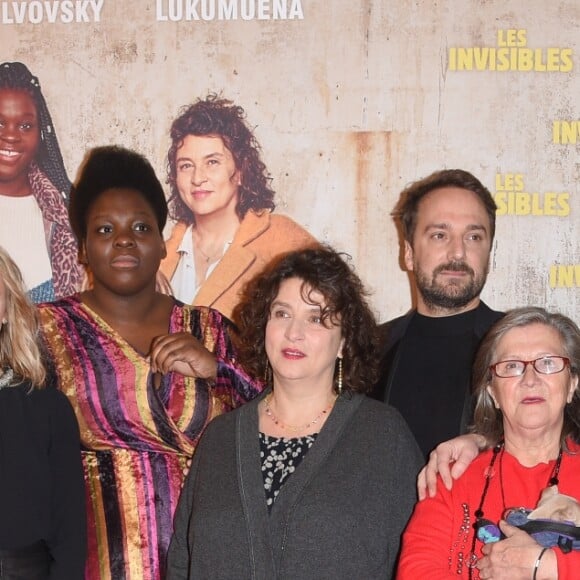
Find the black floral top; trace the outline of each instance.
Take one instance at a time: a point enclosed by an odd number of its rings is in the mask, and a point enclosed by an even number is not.
[[[296,469],[315,441],[318,433],[295,438],[281,438],[269,436],[259,432],[263,479],[268,509],[270,513],[273,504],[283,485],[288,478]]]

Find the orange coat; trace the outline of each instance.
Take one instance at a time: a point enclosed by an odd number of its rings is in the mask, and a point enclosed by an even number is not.
[[[231,245],[213,271],[201,286],[193,302],[197,306],[208,306],[216,309],[231,320],[233,310],[239,301],[241,291],[245,283],[261,271],[270,260],[279,255],[290,251],[318,245],[317,240],[303,228],[288,217],[268,212],[257,213],[250,210],[242,220]],[[188,225],[179,221],[173,228],[170,238],[166,241],[167,257],[162,261],[160,269],[167,279],[171,279],[177,267],[180,257],[178,250]]]

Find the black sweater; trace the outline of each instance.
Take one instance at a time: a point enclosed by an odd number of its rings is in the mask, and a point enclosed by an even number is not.
[[[63,394],[52,388],[30,390],[30,383],[0,389],[0,549],[13,549],[30,545],[40,540],[45,540],[53,560],[50,573],[50,579],[71,580],[83,578],[86,553],[86,534],[84,488],[80,452],[79,431],[77,422],[69,402]]]

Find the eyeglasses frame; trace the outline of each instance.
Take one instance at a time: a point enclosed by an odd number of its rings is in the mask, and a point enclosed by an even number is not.
[[[526,360],[510,359],[499,361],[489,366],[489,370],[498,378],[517,378],[524,375],[529,364],[531,364],[534,370],[539,374],[547,376],[557,374],[564,371],[565,367],[570,367],[570,359],[567,357],[556,355],[544,355],[532,360]],[[564,363],[562,369],[548,373],[543,372],[536,368],[535,362],[547,358],[561,359]],[[521,374],[507,376],[499,375],[496,368],[499,365],[508,362],[513,362],[524,363],[524,367]]]

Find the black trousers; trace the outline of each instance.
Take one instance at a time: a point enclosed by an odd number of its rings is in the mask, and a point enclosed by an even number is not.
[[[51,559],[49,552],[46,545],[42,540],[31,545],[20,548],[5,550],[0,550],[0,580],[46,580],[49,574]]]

